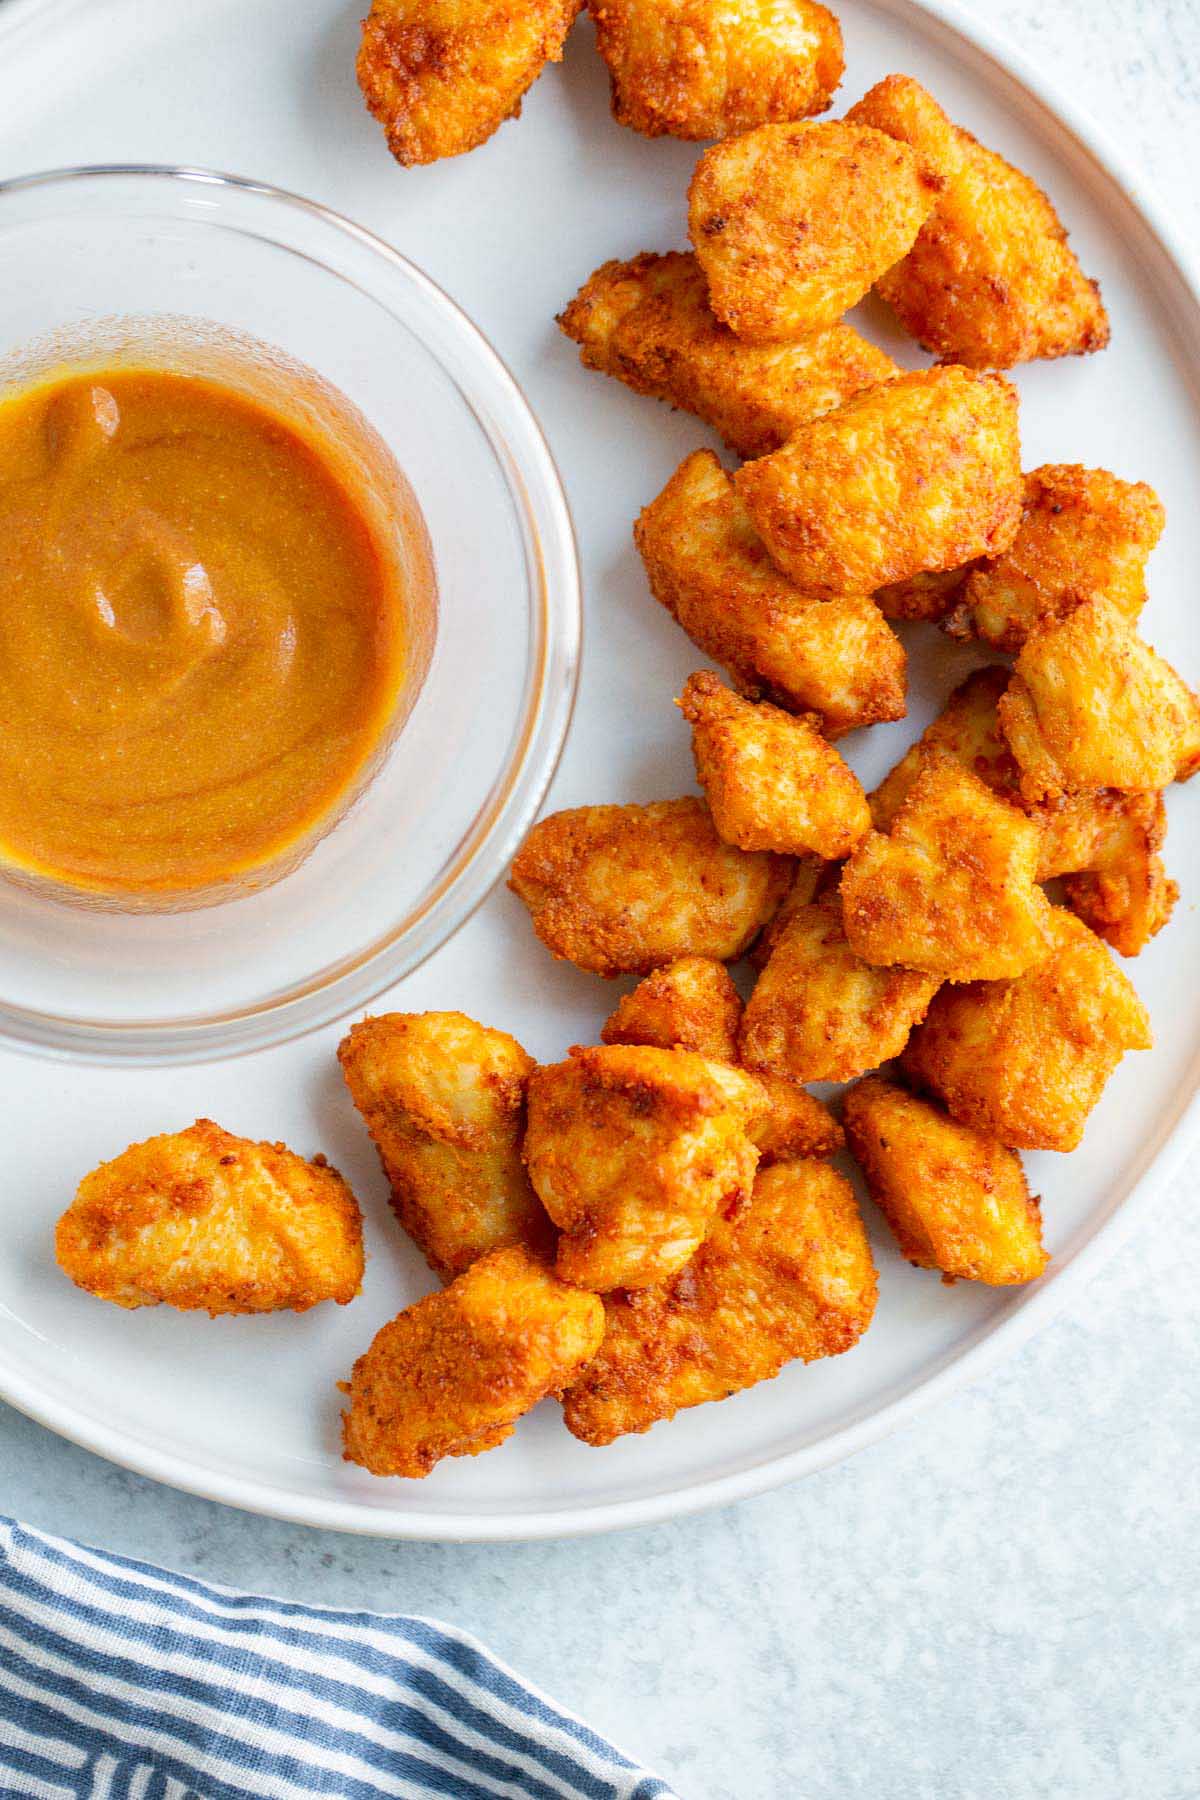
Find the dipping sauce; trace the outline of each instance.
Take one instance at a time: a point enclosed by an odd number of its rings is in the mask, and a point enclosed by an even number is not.
[[[362,509],[318,442],[250,396],[206,378],[149,368],[67,374],[24,390],[0,404],[0,865],[93,893],[167,895],[232,883],[296,850],[352,795],[387,736],[404,674],[403,595]]]

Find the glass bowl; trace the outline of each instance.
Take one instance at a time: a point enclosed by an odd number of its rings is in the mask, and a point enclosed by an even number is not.
[[[517,384],[474,325],[421,271],[376,236],[317,204],[260,183],[193,168],[103,165],[0,181],[0,365],[38,342],[96,344],[122,332],[135,339],[154,321],[257,341],[330,383],[376,432],[411,486],[428,532],[438,589],[436,635],[423,685],[387,755],[354,803],[299,866],[269,887],[196,911],[155,913],[83,908],[0,879],[0,1042],[48,1054],[109,1062],[185,1062],[267,1048],[360,1009],[442,946],[498,881],[535,814],[557,763],[574,700],[580,637],[579,570],[569,512],[547,444]]]

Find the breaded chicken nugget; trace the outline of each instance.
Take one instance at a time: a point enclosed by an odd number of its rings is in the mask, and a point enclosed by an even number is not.
[[[636,391],[700,417],[740,456],[759,456],[780,446],[799,425],[837,406],[862,389],[890,378],[899,371],[893,360],[846,325],[837,324],[786,346],[758,347],[740,341],[709,309],[706,281],[694,255],[674,252],[662,255],[645,252],[627,262],[609,261],[594,273],[556,321],[565,334],[580,345],[583,365],[612,376]]]
[[[668,135],[693,141],[722,137],[773,120],[799,119],[826,110],[842,76],[844,64],[840,26],[833,14],[814,0],[588,0],[600,50],[611,75],[613,114],[617,121],[650,137]]]
[[[943,988],[904,1052],[904,1066],[917,1082],[938,1096],[956,1119],[1011,1146],[1069,1151],[1078,1146],[1087,1117],[1126,1049],[1149,1049],[1152,1040],[1147,1014],[1128,980],[1093,933],[1069,912],[1055,907],[1051,923],[1052,955],[1015,980]]]
[[[358,80],[370,111],[385,128],[390,150],[402,165],[424,164],[473,149],[487,140],[504,121],[520,114],[522,98],[548,61],[561,61],[564,41],[579,9],[580,0],[374,0],[364,28],[357,63]]]
[[[1134,624],[1146,599],[1145,564],[1165,525],[1165,510],[1148,484],[1123,481],[1107,471],[1072,465],[1045,465],[1025,475],[1022,520],[1013,543],[999,556],[981,561],[965,574],[961,604],[946,625],[955,635],[978,636],[997,649],[1017,652],[1035,626],[1066,617],[1084,598],[1104,596]]]
[[[916,1267],[940,1270],[949,1282],[962,1277],[995,1286],[1030,1282],[1043,1272],[1049,1259],[1042,1245],[1039,1201],[1031,1196],[1019,1156],[993,1138],[951,1120],[941,1109],[890,1082],[871,1077],[857,1084],[845,1097],[844,1118],[851,1151],[862,1167],[870,1195],[886,1216],[904,1257]]]
[[[762,1088],[752,1077],[726,1063],[684,1051],[621,1045],[573,1049],[565,1062],[538,1068],[530,1078],[528,1122],[524,1152],[531,1180],[548,1213],[561,1230],[556,1267],[562,1277],[590,1290],[649,1286],[669,1278],[695,1253],[720,1208],[748,1198],[758,1158],[746,1126],[766,1105]]]
[[[868,593],[921,572],[955,568],[979,555],[998,553],[1010,544],[1019,524],[1022,492],[1015,388],[1002,377],[943,367],[899,376],[798,429],[782,449],[738,469],[733,482],[772,558],[801,588],[817,594]]]
[[[567,1429],[589,1444],[603,1445],[626,1433],[642,1431],[682,1409],[723,1398],[777,1374],[790,1359],[812,1361],[851,1349],[871,1322],[877,1295],[877,1278],[867,1238],[850,1185],[822,1161],[781,1162],[758,1176],[749,1204],[722,1215],[692,1262],[666,1286],[605,1296],[606,1335],[598,1354],[563,1399]]]
[[[880,611],[888,620],[937,622],[945,618],[959,602],[968,576],[975,563],[960,568],[918,574],[906,580],[879,588],[873,597]]]
[[[705,803],[691,796],[647,805],[605,805],[568,809],[545,818],[531,831],[514,862],[508,886],[528,906],[536,933],[556,957],[601,975],[642,974],[687,955],[732,960],[741,954],[778,906],[792,878],[789,859],[743,852],[720,841]]]
[[[379,1015],[356,1024],[339,1045],[338,1058],[351,1096],[379,1152],[397,1218],[443,1279],[452,1279],[484,1253],[516,1242],[552,1255],[553,1231],[527,1179],[519,1148],[524,1125],[524,1083],[535,1062],[509,1034],[480,1025],[461,1012]]]
[[[495,1447],[511,1435],[517,1420],[548,1395],[560,1393],[594,1354],[604,1334],[604,1311],[597,1297],[566,1285],[522,1246],[510,1246],[483,1255],[445,1289],[422,1299],[381,1328],[343,1386],[351,1403],[343,1415],[344,1457],[376,1474],[424,1478],[442,1457],[474,1455]]]
[[[320,1157],[308,1162],[279,1143],[256,1143],[230,1134],[203,1118],[182,1132],[159,1135],[131,1146],[87,1175],[56,1229],[56,1260],[78,1287],[125,1308],[165,1303],[181,1310],[206,1310],[211,1315],[305,1310],[326,1299],[346,1304],[359,1293],[363,1270],[362,1226],[358,1205],[344,1179]]]
[[[633,532],[653,593],[705,654],[725,667],[740,690],[751,698],[764,697],[787,709],[819,714],[827,737],[837,737],[852,729],[905,716],[906,660],[903,648],[869,597],[848,595],[824,600],[803,593],[775,568],[726,472],[711,451],[697,451],[685,459],[656,500],[642,511]]]
[[[798,855],[812,852],[830,861],[846,857],[870,828],[870,814],[860,782],[821,734],[817,715],[793,716],[765,702],[756,703],[740,698],[708,671],[690,675],[678,704],[692,727],[692,746],[699,785],[704,789],[719,836],[747,851],[765,850]]]
[[[1064,876],[1067,903],[1094,931],[1124,955],[1136,955],[1168,919],[1179,889],[1166,875],[1160,854],[1167,829],[1162,795],[1096,789],[1035,805],[1022,800],[1016,763],[1000,730],[996,705],[1010,682],[1008,668],[994,666],[973,672],[950,697],[945,708],[869,798],[876,829],[887,831],[931,753],[949,754],[1012,804],[1023,806],[1040,833],[1037,879],[1041,882]],[[767,930],[774,930],[787,901]]]
[[[900,1053],[913,1026],[922,1019],[939,985],[939,978],[914,970],[871,966],[852,952],[844,933],[840,895],[835,891],[796,911],[780,933],[745,1010],[740,1035],[741,1056],[746,1068],[789,1076],[795,1082],[854,1079]]]
[[[1047,954],[1050,908],[1036,881],[1039,851],[1038,827],[953,758],[930,753],[886,835],[874,831],[847,862],[841,881],[844,928],[852,952],[878,966],[898,964],[956,982],[1005,979],[1019,975]]]
[[[712,312],[742,338],[753,343],[779,342],[835,323],[910,249],[938,193],[913,151],[881,132],[840,122],[815,124],[769,124],[713,146],[699,158],[689,189],[689,234],[707,281]]]
[[[737,1033],[743,1005],[724,963],[705,957],[689,956],[650,973],[630,993],[622,997],[599,1034],[604,1044],[630,1044],[691,1051],[718,1060],[737,1061]]]
[[[600,1033],[604,1043],[642,1044],[667,1049],[683,1049],[728,1062],[738,1061],[738,1033],[743,1003],[724,965],[704,958],[687,958],[645,977],[631,994],[624,996]],[[802,1087],[787,1078],[760,1072],[755,1075],[766,1096],[766,1108],[747,1122],[748,1135],[760,1151],[760,1166],[783,1157],[831,1156],[843,1145],[842,1131],[830,1112]]]
[[[1087,599],[1063,620],[1049,620],[1032,630],[1018,657],[1008,689],[997,704],[1000,726],[1018,765],[1021,792],[1030,802],[1090,788],[1108,787],[1132,791],[1153,791],[1191,775],[1200,763],[1200,702],[1171,666],[1146,645],[1118,608],[1102,597]]]
[[[922,345],[945,361],[981,368],[1006,368],[1022,361],[1095,351],[1108,344],[1109,326],[1097,284],[1084,276],[1050,200],[1028,177],[949,120],[937,102],[910,76],[890,75],[876,85],[847,113],[847,120],[878,129],[911,146],[940,188],[939,202],[908,255],[877,282],[878,291]]]

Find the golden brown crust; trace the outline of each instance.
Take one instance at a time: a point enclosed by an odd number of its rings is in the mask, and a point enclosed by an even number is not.
[[[1094,597],[1080,603],[1066,618],[1038,624],[1028,637],[1017,660],[1008,689],[997,705],[1000,726],[1018,765],[1021,793],[1031,803],[1101,786],[1131,791],[1158,791],[1175,779],[1186,779],[1200,763],[1200,701],[1171,667],[1142,640],[1119,609],[1106,599]]]
[[[868,596],[843,595],[826,601],[803,593],[774,566],[723,468],[711,451],[698,451],[687,457],[655,500],[640,515],[633,533],[652,591],[703,652],[728,670],[737,688],[749,698],[765,698],[788,710],[817,713],[831,739],[855,728],[904,716],[906,663],[903,647]]]
[[[644,977],[633,991],[623,997],[600,1031],[604,1044],[629,1044],[691,1051],[718,1060],[735,1061],[742,1002],[724,963],[705,957],[685,957]]]
[[[814,903],[796,908],[778,936],[744,1012],[740,1038],[742,1060],[748,1068],[785,1075],[798,1082],[853,1079],[901,1052],[912,1028],[923,1018],[940,982],[937,977],[908,969],[874,967],[855,955],[845,937],[840,894],[833,891]]]
[[[344,1385],[351,1404],[343,1414],[344,1456],[375,1474],[422,1478],[444,1457],[480,1454],[510,1437],[516,1421],[546,1396],[561,1392],[596,1351],[604,1334],[604,1313],[599,1299],[565,1284],[521,1246],[509,1246],[480,1258],[448,1287],[417,1302],[381,1328]]]
[[[699,158],[689,189],[689,234],[707,281],[712,312],[742,338],[753,343],[784,341],[836,323],[911,247],[937,195],[914,152],[882,132],[843,122],[768,124],[713,146]]]
[[[704,956],[723,961],[739,957],[780,903],[792,877],[787,858],[742,852],[720,841],[703,801],[686,797],[647,805],[611,805],[575,808],[549,816],[533,828],[514,862],[509,885],[530,910],[535,931],[552,953],[600,975],[643,974],[683,956]]]
[[[922,572],[950,569],[1009,546],[1020,522],[1022,488],[1015,388],[1002,377],[949,367],[901,375],[798,429],[780,450],[742,466],[732,480],[773,560],[803,589],[816,594],[869,593]]]
[[[844,1118],[850,1149],[862,1168],[870,1195],[886,1216],[904,1257],[917,1267],[940,1270],[947,1280],[970,1279],[993,1285],[1025,1283],[1042,1275],[1049,1259],[1042,1245],[1039,1202],[1031,1196],[1019,1157],[995,1139],[951,1120],[941,1109],[889,1082],[870,1076],[845,1095]]]
[[[811,1361],[851,1349],[871,1322],[877,1295],[876,1275],[866,1234],[849,1184],[823,1162],[781,1162],[758,1176],[749,1204],[722,1215],[693,1261],[666,1286],[605,1297],[606,1333],[600,1352],[564,1397],[564,1419],[574,1435],[593,1445],[605,1445],[624,1433],[639,1432],[685,1408],[720,1399],[777,1374],[789,1360]]]
[[[530,1079],[528,1125],[523,1149],[531,1180],[549,1215],[561,1229],[557,1266],[561,1277],[593,1290],[649,1286],[669,1278],[697,1251],[718,1209],[748,1197],[758,1154],[747,1133],[748,1122],[765,1109],[764,1093],[754,1078],[724,1063],[683,1051],[629,1046],[574,1048],[566,1062],[537,1068]]]
[[[843,73],[842,37],[836,17],[814,0],[707,0],[588,0],[600,51],[611,73],[613,114],[618,122],[650,137],[669,135],[689,140],[723,137],[772,120],[800,119],[826,109]]]
[[[384,126],[390,151],[402,165],[424,164],[466,152],[485,142],[506,119],[519,115],[522,97],[549,61],[561,61],[564,40],[578,12],[580,0],[374,0],[364,24],[357,64],[358,81],[371,114]]]
[[[741,341],[710,312],[705,280],[694,255],[675,252],[662,255],[646,252],[626,262],[610,261],[596,271],[557,319],[561,330],[578,344],[584,366],[611,375],[634,390],[696,415],[713,428],[739,456],[759,456],[780,446],[799,425],[840,405],[855,393],[897,374],[897,364],[847,325],[837,324],[791,344],[760,348]]]
[[[871,963],[921,969],[944,980],[961,982],[1015,978],[1047,953],[1050,909],[1036,882],[1039,852],[1038,827],[951,756],[928,751],[887,835],[874,831],[848,861],[841,882],[844,928],[852,952]]]
[[[959,603],[969,572],[976,565],[972,563],[959,568],[917,574],[905,580],[877,589],[873,597],[884,618],[895,621],[942,621]]]
[[[905,1050],[903,1064],[916,1081],[939,1097],[956,1119],[1011,1146],[1069,1151],[1079,1144],[1087,1117],[1125,1051],[1151,1047],[1150,1026],[1144,1007],[1104,946],[1083,923],[1061,908],[1054,908],[1052,923],[1053,954],[1016,980],[943,988]]]
[[[878,281],[878,292],[895,310],[906,329],[942,360],[982,368],[1005,368],[1024,361],[1099,350],[1109,342],[1109,326],[1097,284],[1084,276],[1050,200],[1028,177],[949,120],[937,102],[911,77],[893,74],[874,86],[847,114],[847,120],[874,127],[911,146],[940,190],[939,202],[908,255]]]
[[[749,1134],[759,1150],[759,1170],[779,1161],[800,1158],[825,1158],[835,1155],[844,1145],[844,1135],[840,1125],[826,1106],[799,1084],[785,1075],[759,1070],[754,1074],[767,1095],[767,1110],[750,1121]]]
[[[961,604],[946,622],[953,635],[976,635],[996,649],[1016,652],[1035,626],[1068,616],[1084,599],[1101,594],[1134,624],[1146,599],[1145,564],[1163,529],[1166,512],[1148,484],[1123,481],[1107,471],[1074,465],[1045,465],[1025,475],[1022,521],[1009,549],[963,572]]]
[[[56,1260],[73,1281],[97,1297],[127,1308],[165,1303],[182,1310],[207,1310],[211,1315],[306,1309],[327,1299],[346,1304],[359,1293],[363,1270],[362,1226],[358,1205],[343,1178],[320,1157],[308,1162],[279,1143],[257,1143],[233,1135],[203,1118],[184,1131],[156,1136],[130,1147],[86,1176],[56,1230]]]
[[[692,728],[692,746],[698,780],[706,795],[716,829],[722,839],[745,850],[797,855],[812,853],[831,861],[847,857],[870,828],[870,814],[861,785],[836,750],[821,736],[819,718],[813,715],[793,716],[766,702],[755,704],[736,695],[709,671],[690,675],[678,704]]]
[[[454,1011],[381,1015],[356,1024],[339,1045],[338,1056],[349,1092],[379,1152],[397,1218],[442,1278],[451,1279],[488,1251],[516,1243],[552,1255],[553,1231],[527,1179],[519,1148],[524,1125],[524,1083],[535,1062],[509,1034],[480,1025],[465,1014]]]

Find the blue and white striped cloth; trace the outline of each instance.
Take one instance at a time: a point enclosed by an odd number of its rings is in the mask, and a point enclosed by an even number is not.
[[[312,1795],[423,1800],[678,1800],[666,1783],[634,1764],[464,1635],[434,1622],[404,1615],[342,1612],[247,1595],[55,1539],[0,1517],[0,1796],[35,1796],[43,1800],[285,1800]]]

